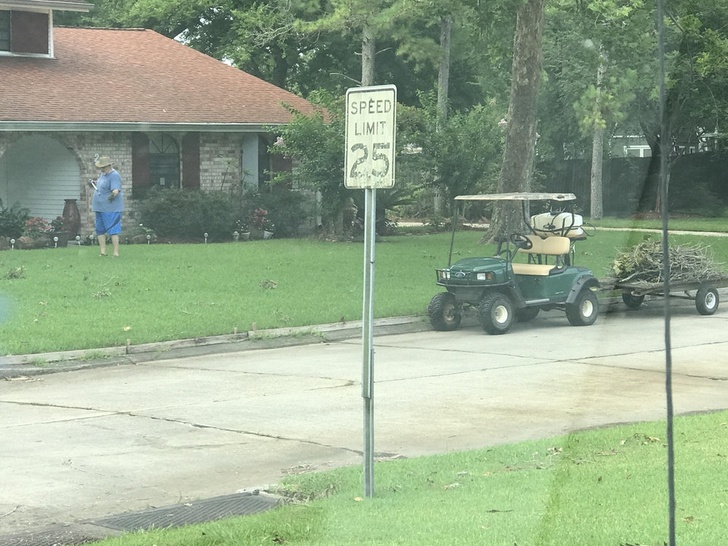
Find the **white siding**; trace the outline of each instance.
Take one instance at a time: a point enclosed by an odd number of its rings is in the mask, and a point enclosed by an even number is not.
[[[39,216],[51,220],[62,214],[65,199],[79,199],[81,186],[79,166],[73,154],[55,139],[45,136],[27,136],[9,146],[5,153],[0,159],[0,198],[6,208],[17,202],[22,206],[30,209],[31,216]]]

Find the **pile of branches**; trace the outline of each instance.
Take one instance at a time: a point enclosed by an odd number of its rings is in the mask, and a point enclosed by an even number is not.
[[[646,240],[618,254],[613,263],[613,271],[618,283],[651,284],[664,282],[665,275],[663,265],[663,255],[662,242]],[[709,247],[697,244],[669,244],[669,278],[671,282],[692,282],[713,281],[725,279],[728,275],[721,269],[721,264],[715,262]]]

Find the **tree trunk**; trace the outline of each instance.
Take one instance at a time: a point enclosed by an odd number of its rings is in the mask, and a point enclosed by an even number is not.
[[[661,148],[660,137],[650,138],[649,133],[645,133],[651,150],[651,156],[646,175],[639,196],[637,204],[637,212],[642,213],[658,210],[659,192],[659,180],[661,157]]]
[[[600,220],[603,216],[603,159],[604,139],[605,129],[603,125],[602,106],[602,101],[601,97],[603,81],[606,70],[607,57],[605,52],[601,49],[600,56],[600,61],[597,73],[596,92],[597,92],[595,108],[598,118],[595,122],[592,145],[591,183],[590,194],[590,215],[592,220]]]
[[[287,88],[288,62],[282,49],[277,44],[271,44],[270,47],[272,57],[274,61],[274,66],[272,74],[272,83],[277,86],[285,89]]]
[[[604,138],[605,128],[598,126],[594,129],[592,145],[591,188],[590,215],[592,220],[600,220],[603,216],[603,158]]]
[[[438,86],[437,90],[438,98],[437,104],[438,114],[438,125],[447,120],[448,114],[449,90],[450,63],[451,49],[452,17],[444,17],[441,21],[440,46],[441,50],[441,59],[438,76]]]
[[[542,65],[542,42],[545,0],[529,0],[518,9],[513,51],[512,79],[504,155],[498,183],[498,192],[515,192],[528,191],[533,167],[537,134],[537,103]],[[523,225],[520,205],[516,203],[504,203],[495,209],[492,224],[484,239],[492,241],[505,240],[511,232],[522,231]]]
[[[442,55],[438,75],[437,102],[438,117],[436,125],[438,132],[446,121],[448,116],[450,63],[452,22],[452,17],[444,17],[441,21],[440,46]],[[441,215],[444,209],[443,202],[444,198],[443,193],[436,180],[434,201],[433,205],[435,217]]]
[[[376,42],[374,30],[370,25],[364,25],[362,32],[362,69],[361,86],[370,86],[374,84],[375,64],[375,54]]]

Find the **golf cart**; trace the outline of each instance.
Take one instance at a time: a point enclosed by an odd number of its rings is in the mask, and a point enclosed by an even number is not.
[[[447,290],[435,295],[428,306],[428,316],[432,327],[443,332],[459,328],[464,311],[469,308],[474,308],[485,331],[490,334],[502,334],[507,332],[516,320],[524,322],[534,319],[541,310],[559,309],[565,311],[568,321],[574,326],[587,326],[594,323],[598,314],[598,301],[594,290],[599,287],[599,282],[588,268],[574,266],[574,241],[586,239],[582,216],[563,209],[576,199],[572,193],[513,193],[509,194],[465,195],[456,197],[455,201],[521,201],[524,224],[522,232],[511,234],[506,241],[499,241],[495,257],[467,257],[452,264],[452,242],[448,268],[436,269],[436,282]],[[532,201],[544,201],[558,204],[562,209],[530,216],[528,204]]]

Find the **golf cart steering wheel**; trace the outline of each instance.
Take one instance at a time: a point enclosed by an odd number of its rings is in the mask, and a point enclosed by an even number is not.
[[[512,243],[519,249],[528,250],[533,247],[533,243],[529,238],[524,235],[517,233],[513,233],[510,238]]]

